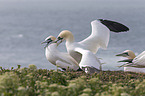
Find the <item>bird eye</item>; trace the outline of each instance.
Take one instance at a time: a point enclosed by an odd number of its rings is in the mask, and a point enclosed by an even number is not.
[[[50,38],[46,39],[51,41],[53,39]]]
[[[128,52],[124,52],[126,53],[122,53],[124,54],[128,56],[129,56]]]
[[[62,40],[64,38],[58,37],[59,40]]]
[[[50,38],[49,38],[45,41],[50,42],[54,41]]]

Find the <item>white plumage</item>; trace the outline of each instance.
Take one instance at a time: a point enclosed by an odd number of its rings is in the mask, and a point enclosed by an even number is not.
[[[81,55],[82,53],[82,58],[79,64],[80,68],[82,69],[87,73],[91,74],[95,72],[99,72],[99,71],[101,67],[99,66],[101,66],[101,62],[100,61],[92,52],[88,50],[84,50],[83,48],[83,50],[80,48],[75,48],[75,51],[80,53]]]
[[[92,32],[90,36],[83,40],[77,43],[83,46],[83,48],[86,48],[84,49],[89,50],[95,54],[98,50],[100,47],[104,49],[106,49],[108,45],[110,36],[110,30],[98,20],[95,20],[91,22],[92,30]]]
[[[73,35],[70,31],[66,30],[65,30],[61,32],[60,33],[57,38],[57,41],[62,40],[60,41],[66,40],[66,47],[69,54],[79,63],[80,63],[81,67],[84,66],[88,66],[93,67],[97,69],[98,69],[100,65],[98,64],[98,60],[93,59],[92,60],[90,56],[94,57],[96,56],[93,56],[98,50],[100,47],[104,49],[106,49],[108,45],[110,36],[110,30],[115,32],[128,31],[129,29],[125,26],[119,23],[112,21],[100,19],[96,20],[95,20],[91,22],[92,30],[92,32],[90,36],[83,40],[79,42],[74,42],[74,38]],[[85,58],[82,56],[86,56],[89,57],[86,62],[83,58]],[[83,55],[85,54],[89,54],[87,53],[91,53],[91,55]],[[86,63],[88,62],[89,60],[89,63]],[[78,49],[79,47],[79,51]],[[82,63],[83,61],[83,65]]]
[[[129,67],[124,67],[124,72],[134,72],[141,73],[145,73],[145,68],[141,68]]]
[[[143,51],[143,52],[133,59],[132,63],[136,65],[138,65],[145,66],[145,51]]]
[[[124,71],[125,71],[140,72],[145,73],[145,51],[144,51],[140,54],[138,56],[134,56],[136,55],[132,52],[134,51],[129,50],[125,50],[123,53],[115,55],[118,56],[122,56],[127,58],[129,59],[118,61],[121,62],[126,62],[128,63],[124,65]]]
[[[74,58],[73,58],[67,53],[62,52],[58,51],[57,47],[57,43],[52,42],[56,39],[56,38],[52,36],[48,36],[50,37],[47,37],[43,43],[47,43],[46,47],[45,48],[45,55],[48,61],[57,66],[63,69],[74,70],[78,70],[79,69],[79,65],[75,60]]]

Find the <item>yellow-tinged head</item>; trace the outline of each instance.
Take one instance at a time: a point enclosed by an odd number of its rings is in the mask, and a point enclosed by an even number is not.
[[[68,30],[65,30],[61,31],[57,38],[57,41],[62,40],[60,41],[66,40],[66,42],[73,42],[74,40],[73,34]]]
[[[48,40],[55,41],[57,39],[53,36],[48,36],[45,40],[45,41]]]
[[[125,57],[129,59],[134,59],[136,57],[133,51],[129,50],[125,50],[123,53],[115,55],[117,56],[121,56]]]
[[[53,36],[49,36],[44,40],[46,41],[44,41],[40,44],[47,43],[45,47],[43,48],[45,48],[50,44],[56,40],[57,39]]]

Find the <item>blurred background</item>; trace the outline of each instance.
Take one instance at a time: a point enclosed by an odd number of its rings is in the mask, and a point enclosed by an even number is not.
[[[94,20],[99,18],[112,20],[117,21],[124,24],[130,28],[130,32],[120,33],[115,33],[111,32],[110,38],[109,45],[107,50],[100,49],[96,55],[98,58],[102,58],[101,62],[105,63],[102,68],[105,70],[123,70],[123,68],[116,67],[122,64],[116,62],[122,58],[114,56],[121,52],[127,49],[131,50],[138,54],[145,50],[145,20],[144,21],[145,13],[145,0],[0,0],[0,66],[6,68],[17,67],[18,64],[24,67],[28,67],[29,64],[35,64],[38,68],[55,69],[57,68],[50,63],[49,63],[45,57],[44,50],[44,45],[41,45],[41,43],[46,37],[50,35],[57,36],[59,32],[66,29],[71,31],[74,35],[76,41],[80,41],[90,35],[91,31],[91,27],[90,22]],[[64,42],[59,46],[59,50],[65,52],[66,50]]]

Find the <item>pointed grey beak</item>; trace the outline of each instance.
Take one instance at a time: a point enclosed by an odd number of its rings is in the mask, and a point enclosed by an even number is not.
[[[117,54],[116,56],[124,56],[124,54],[122,52],[121,54]]]
[[[59,37],[54,41],[54,43],[58,43],[56,44],[58,45],[63,42],[63,38]]]
[[[61,43],[62,43],[63,40],[59,40],[58,42],[57,40],[57,46]]]
[[[123,52],[125,53],[118,54],[115,56],[120,56],[125,57],[129,56],[128,53],[129,52]],[[124,59],[126,60],[117,61],[120,62],[125,62],[132,63],[133,59]]]
[[[50,39],[47,40],[40,43],[42,44],[47,43],[45,47],[43,48],[45,48],[51,44],[52,42],[52,40]]]
[[[125,57],[129,56],[127,52],[123,53],[122,53],[115,55],[117,56],[121,56]]]
[[[133,59],[124,59],[126,60],[117,61],[120,62],[125,62],[132,63]]]
[[[42,42],[41,43],[41,44],[53,42],[52,41],[51,39],[48,39]]]
[[[41,44],[48,43],[47,41],[43,41],[42,43],[41,41]]]

